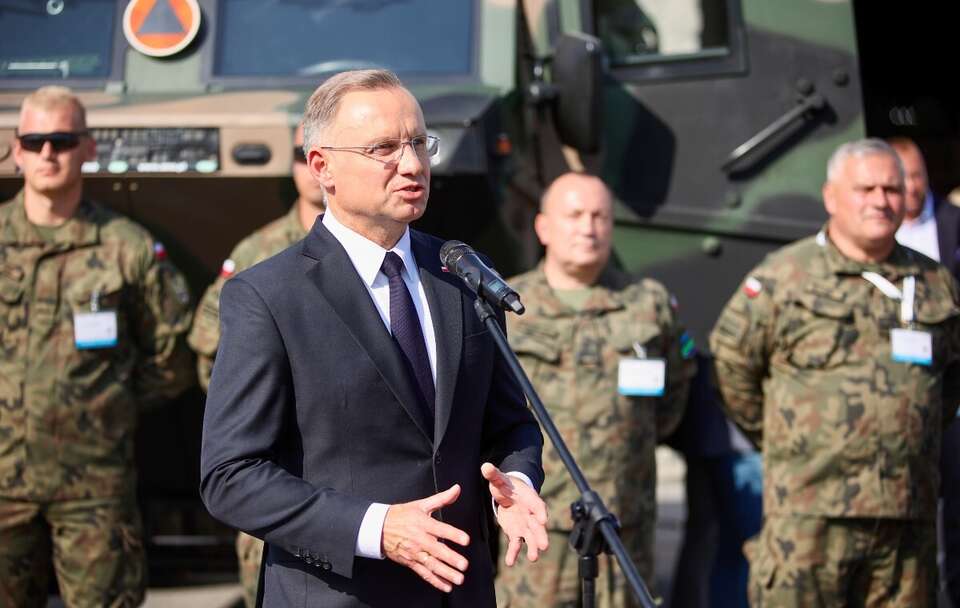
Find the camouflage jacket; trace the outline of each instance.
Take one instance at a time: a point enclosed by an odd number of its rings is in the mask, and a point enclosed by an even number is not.
[[[728,415],[764,450],[764,514],[844,517],[933,518],[936,508],[941,431],[954,414],[960,397],[960,314],[957,286],[946,268],[897,244],[886,262],[865,265],[844,257],[823,233],[778,250],[754,269],[723,311],[711,335],[717,380]],[[915,328],[932,334],[933,362],[931,366],[893,361],[890,329],[902,327],[900,305],[860,275],[872,270],[900,287],[905,276],[916,276]]]
[[[558,299],[547,282],[542,266],[510,280],[528,309],[523,316],[507,315],[510,343],[589,483],[624,526],[640,525],[655,520],[656,467],[654,453],[657,440],[671,433],[681,420],[695,366],[691,341],[685,336],[667,291],[656,280],[636,280],[611,267],[605,269],[581,311],[572,310]],[[635,343],[645,348],[647,357],[666,359],[666,385],[663,397],[628,397],[618,393],[618,366],[621,359],[635,357]],[[551,529],[571,530],[570,504],[580,495],[553,447],[545,446],[543,466],[547,477],[540,492],[551,512]]]
[[[133,443],[139,409],[175,396],[194,382],[190,369],[190,353],[183,340],[192,316],[185,279],[165,258],[164,248],[137,224],[95,203],[82,201],[74,217],[56,231],[48,243],[27,219],[21,194],[0,206],[0,435],[0,496],[8,499],[47,500],[119,496],[133,491],[135,479]],[[99,307],[100,311],[116,311],[117,341],[114,347],[77,349],[73,315]]]
[[[208,389],[214,361],[220,338],[219,317],[219,300],[222,287],[231,276],[282,251],[305,237],[307,233],[300,223],[297,205],[293,205],[288,213],[257,230],[238,243],[224,263],[219,276],[206,290],[198,307],[188,339],[189,345],[197,353],[197,371],[200,384],[204,390]]]

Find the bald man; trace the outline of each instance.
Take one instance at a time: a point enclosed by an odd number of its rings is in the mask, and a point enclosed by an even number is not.
[[[680,421],[694,371],[693,344],[678,321],[676,301],[656,280],[634,279],[610,263],[613,225],[611,192],[599,178],[569,172],[554,181],[543,196],[534,228],[546,252],[543,261],[533,270],[510,280],[527,306],[527,313],[508,318],[510,342],[591,485],[621,522],[623,542],[642,575],[649,583],[654,573],[653,542],[656,515],[654,450],[658,439],[672,432]],[[518,607],[577,606],[580,596],[577,557],[566,541],[572,528],[570,504],[580,496],[553,448],[547,448],[544,455],[545,483],[540,493],[550,509],[550,547],[534,569],[524,562],[501,572],[497,582],[498,606]],[[632,606],[633,597],[611,555],[602,555],[600,561],[598,607]]]

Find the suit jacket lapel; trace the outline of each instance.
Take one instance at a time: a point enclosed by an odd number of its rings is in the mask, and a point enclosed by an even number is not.
[[[433,429],[428,430],[413,382],[406,370],[398,348],[386,328],[367,290],[342,246],[322,224],[319,219],[304,241],[302,247],[302,254],[317,261],[305,273],[342,321],[353,338],[371,359],[380,374],[401,405],[429,441],[433,442]]]
[[[436,423],[434,447],[439,446],[448,424],[453,406],[453,400],[461,357],[463,330],[463,312],[462,293],[454,277],[442,271],[437,248],[430,246],[425,235],[411,229],[411,247],[417,262],[420,275],[432,317],[436,341],[437,371],[435,415]]]

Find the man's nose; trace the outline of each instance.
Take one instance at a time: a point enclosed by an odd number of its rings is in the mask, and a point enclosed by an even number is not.
[[[56,156],[56,151],[54,150],[52,141],[48,140],[45,140],[41,148],[40,152],[40,156],[44,158],[52,158]]]
[[[401,152],[398,161],[398,171],[402,174],[408,174],[417,175],[423,172],[424,166],[424,161],[417,152],[412,141],[401,142]],[[409,153],[407,150],[409,147]]]

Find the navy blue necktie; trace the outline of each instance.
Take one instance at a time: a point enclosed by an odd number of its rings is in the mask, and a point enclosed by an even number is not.
[[[403,354],[415,380],[426,409],[425,413],[430,423],[429,429],[432,430],[432,423],[435,407],[435,388],[425,342],[419,319],[411,296],[401,276],[404,265],[402,260],[396,253],[387,251],[380,271],[389,279],[390,305],[390,329]]]

